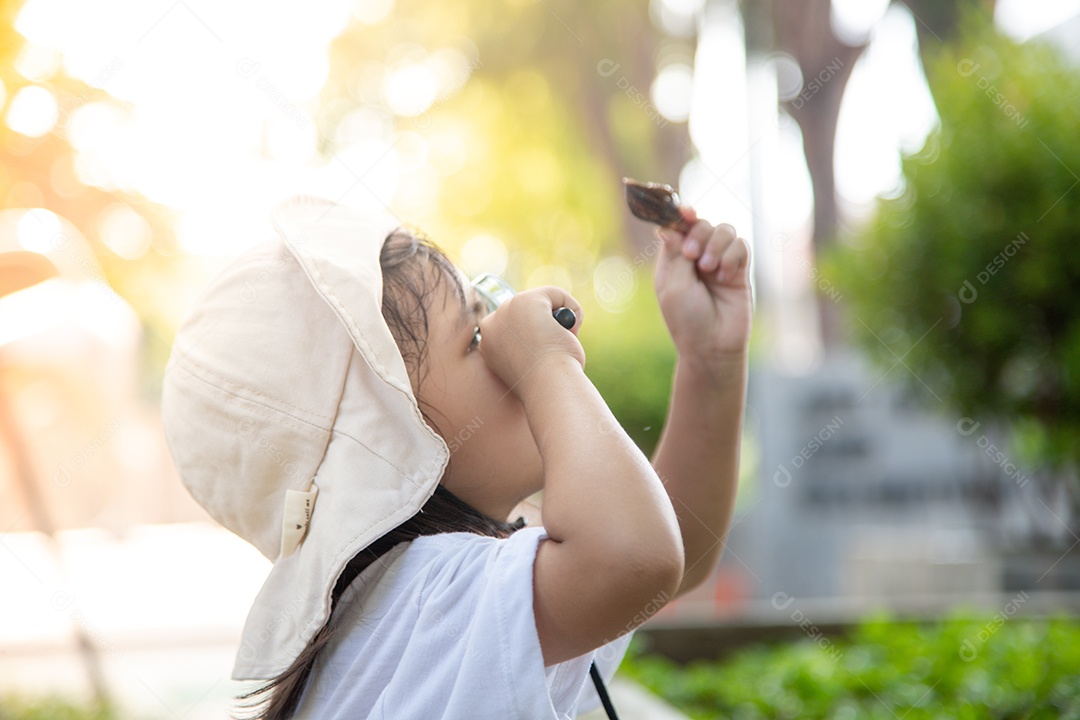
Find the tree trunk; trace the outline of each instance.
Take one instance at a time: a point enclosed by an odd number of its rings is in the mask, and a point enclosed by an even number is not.
[[[839,228],[838,208],[835,187],[834,164],[835,135],[840,107],[846,86],[856,62],[866,45],[850,46],[843,43],[833,33],[830,23],[831,0],[773,0],[771,18],[776,47],[795,58],[803,75],[803,87],[801,93],[784,105],[787,110],[798,123],[802,133],[804,152],[813,189],[814,207],[812,247],[817,250],[834,242]],[[840,332],[835,303],[826,298],[818,297],[818,306],[823,344],[828,348],[837,344]]]
[[[833,33],[830,23],[831,0],[761,0],[747,5],[746,16],[761,15],[769,6],[774,47],[793,56],[802,70],[804,83],[801,94],[786,103],[785,107],[798,123],[802,132],[805,156],[814,194],[814,215],[812,245],[815,250],[827,247],[836,240],[840,224],[835,187],[834,164],[835,136],[841,101],[855,64],[867,45],[851,46],[842,43]],[[902,0],[915,19],[921,58],[925,65],[926,59],[957,34],[963,8],[967,5],[975,5],[992,17],[996,0]],[[840,338],[836,304],[825,298],[818,299],[823,341],[827,348],[835,346]],[[756,32],[756,41],[764,41],[765,32]]]
[[[62,550],[56,535],[56,526],[49,511],[47,499],[39,487],[28,450],[12,407],[5,392],[0,386],[0,440],[5,446],[12,460],[14,480],[23,495],[23,499],[35,530],[43,534],[61,576],[64,574]],[[112,707],[112,699],[103,670],[98,648],[81,623],[76,619],[72,624],[77,646],[77,653],[85,669],[90,686],[100,707]],[[0,361],[0,373],[4,364]]]
[[[793,56],[800,66],[805,81],[801,94],[785,104],[787,110],[798,123],[803,135],[804,150],[814,193],[814,242],[816,246],[824,246],[834,241],[838,225],[833,158],[837,120],[844,91],[856,61],[866,46],[848,46],[835,37],[830,26],[830,0],[773,0],[773,27],[778,47]]]

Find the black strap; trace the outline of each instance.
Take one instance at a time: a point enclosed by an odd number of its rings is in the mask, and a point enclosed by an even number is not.
[[[590,669],[590,674],[592,678],[598,694],[609,719],[612,720],[618,720],[618,717],[609,697],[595,662],[592,662]]]

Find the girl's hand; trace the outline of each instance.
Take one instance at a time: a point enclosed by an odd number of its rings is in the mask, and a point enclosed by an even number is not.
[[[669,228],[657,228],[656,233],[662,244],[655,271],[654,284],[662,314],[680,357],[700,360],[708,364],[735,356],[742,357],[746,353],[751,327],[752,303],[749,279],[749,247],[730,224],[714,226],[697,218],[694,209],[683,206],[683,217],[693,227],[685,234]]]
[[[485,316],[479,323],[481,338],[478,350],[491,370],[521,398],[530,373],[537,364],[555,357],[568,356],[584,367],[586,356],[577,336],[583,322],[582,308],[576,299],[563,289],[555,286],[543,286],[522,291],[505,301],[493,312]],[[577,315],[575,325],[568,331],[553,316],[553,308],[568,307]]]

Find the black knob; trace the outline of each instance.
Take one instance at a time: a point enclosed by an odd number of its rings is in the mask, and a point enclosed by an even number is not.
[[[573,327],[576,322],[576,315],[571,309],[563,307],[553,313],[556,320],[565,328],[569,330]]]

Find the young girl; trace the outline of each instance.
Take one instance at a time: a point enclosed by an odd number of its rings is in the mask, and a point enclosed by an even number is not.
[[[652,465],[627,436],[583,371],[582,308],[568,292],[551,286],[522,291],[491,311],[468,280],[433,243],[400,228],[395,218],[361,214],[321,199],[299,197],[278,206],[272,218],[279,237],[244,253],[214,280],[178,331],[164,380],[161,412],[170,449],[186,487],[214,518],[262,551],[274,564],[246,620],[232,678],[270,681],[239,697],[259,699],[258,718],[471,718],[568,719],[601,705],[602,679],[610,681],[636,628],[671,599],[705,581],[719,556],[734,500],[751,312],[747,245],[729,225],[712,226],[684,208],[690,232],[661,231],[654,287],[679,356],[668,420]],[[524,499],[543,489],[542,514],[529,523],[517,514]],[[552,317],[563,306],[577,315],[569,331]]]

